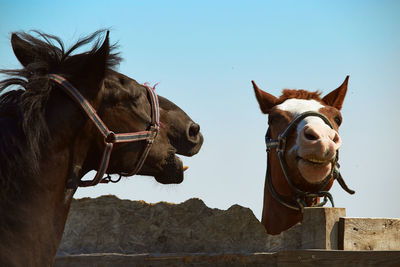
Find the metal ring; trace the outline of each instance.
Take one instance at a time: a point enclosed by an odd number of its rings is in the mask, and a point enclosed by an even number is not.
[[[116,136],[114,132],[112,131],[108,132],[110,133],[105,137],[105,142],[108,143],[115,143],[116,141]]]

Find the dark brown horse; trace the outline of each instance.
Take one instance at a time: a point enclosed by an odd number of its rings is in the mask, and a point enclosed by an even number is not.
[[[0,266],[51,266],[61,239],[72,197],[78,186],[108,181],[100,177],[98,181],[82,183],[81,179],[89,170],[97,170],[101,173],[128,175],[137,168],[137,174],[154,176],[157,181],[165,184],[182,182],[184,169],[182,162],[176,154],[191,156],[199,152],[203,139],[198,126],[179,107],[162,97],[157,98],[153,90],[111,69],[120,61],[118,55],[113,52],[114,46],[109,45],[108,32],[104,42],[99,42],[102,32],[100,31],[79,41],[66,52],[62,43],[57,37],[39,33],[37,37],[24,33],[13,33],[11,40],[14,53],[23,66],[22,70],[2,70],[1,73],[12,76],[0,82],[0,91],[14,84],[22,88],[10,91],[0,96]],[[73,55],[76,49],[96,40],[94,48],[87,52]]]
[[[268,155],[266,179],[265,183],[262,222],[269,234],[278,234],[294,225],[302,220],[304,207],[324,205],[330,199],[333,205],[333,200],[329,190],[336,178],[341,186],[350,193],[355,192],[347,188],[338,170],[338,150],[342,143],[341,139],[338,133],[338,129],[342,121],[342,116],[340,112],[347,90],[348,76],[342,85],[322,98],[320,92],[311,92],[304,90],[283,90],[283,94],[278,98],[262,90],[253,82],[254,91],[261,110],[264,114],[268,114],[268,122],[269,128],[266,135],[266,142]],[[320,203],[320,197],[324,197],[324,201]]]

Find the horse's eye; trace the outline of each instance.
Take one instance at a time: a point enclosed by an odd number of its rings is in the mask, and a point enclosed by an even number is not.
[[[134,104],[136,104],[136,103],[139,99],[140,98],[140,94],[129,94],[128,97],[129,101]]]
[[[285,122],[289,122],[290,120],[288,117],[283,114],[278,112],[274,112],[274,113],[268,115],[268,122],[270,125],[273,124],[279,123],[285,121]]]
[[[342,118],[340,116],[336,116],[334,119],[335,123],[339,126],[340,126],[342,122]]]

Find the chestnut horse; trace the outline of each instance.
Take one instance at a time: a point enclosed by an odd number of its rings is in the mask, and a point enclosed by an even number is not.
[[[73,195],[79,186],[86,186],[111,181],[110,177],[103,178],[103,174],[118,174],[124,176],[136,174],[153,176],[160,183],[182,183],[184,168],[181,160],[176,154],[191,156],[198,152],[204,140],[198,126],[178,107],[167,99],[157,96],[152,88],[139,84],[134,80],[113,70],[121,58],[114,52],[115,46],[109,44],[108,31],[103,43],[99,40],[105,31],[99,31],[79,41],[66,52],[60,38],[37,32],[37,37],[24,33],[13,33],[11,39],[13,51],[24,68],[17,70],[2,70],[1,73],[12,76],[0,82],[0,91],[14,84],[22,88],[3,93],[0,98],[0,266],[51,266],[60,242]],[[91,181],[81,181],[82,177],[91,170],[97,170],[97,176]],[[77,54],[76,49],[94,41],[93,50]]]
[[[342,116],[340,112],[347,90],[348,76],[342,85],[322,98],[320,92],[311,92],[304,90],[283,90],[283,94],[278,98],[262,90],[252,81],[256,97],[262,113],[267,114],[269,127],[265,138],[268,156],[264,195],[264,202],[262,216],[262,222],[268,234],[278,234],[294,225],[302,220],[304,207],[324,205],[329,199],[334,206],[332,196],[328,191],[336,178],[340,185],[348,192],[352,194],[355,192],[347,188],[338,170],[338,149],[343,144],[337,130],[342,122]],[[320,203],[320,197],[324,197],[324,201]]]

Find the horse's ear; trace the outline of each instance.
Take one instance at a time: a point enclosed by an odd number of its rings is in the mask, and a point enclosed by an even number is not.
[[[336,89],[328,94],[322,99],[326,104],[334,107],[339,110],[343,107],[342,106],[347,91],[348,83],[349,76],[346,76],[346,78],[342,84]]]
[[[19,37],[17,33],[13,33],[11,37],[11,42],[14,53],[17,58],[21,64],[25,67],[34,61],[34,53],[32,53],[32,45],[28,42]]]
[[[110,50],[109,39],[109,31],[107,31],[105,39],[103,43],[99,49],[95,52],[89,61],[89,66],[88,66],[93,73],[96,77],[103,77],[107,68],[108,62],[107,64],[107,59],[109,55]]]
[[[73,71],[74,74],[81,79],[84,79],[90,86],[88,87],[92,90],[99,87],[105,76],[106,71],[108,67],[108,58],[110,50],[109,39],[109,32],[108,30],[103,43],[95,52],[86,55],[84,54],[77,55],[78,57],[74,63],[76,67]],[[92,91],[92,93],[96,93],[98,91]],[[85,58],[83,61],[81,57]]]
[[[258,87],[254,81],[251,81],[253,85],[254,91],[261,110],[264,114],[268,114],[270,111],[276,104],[278,100],[276,97],[258,88]]]

